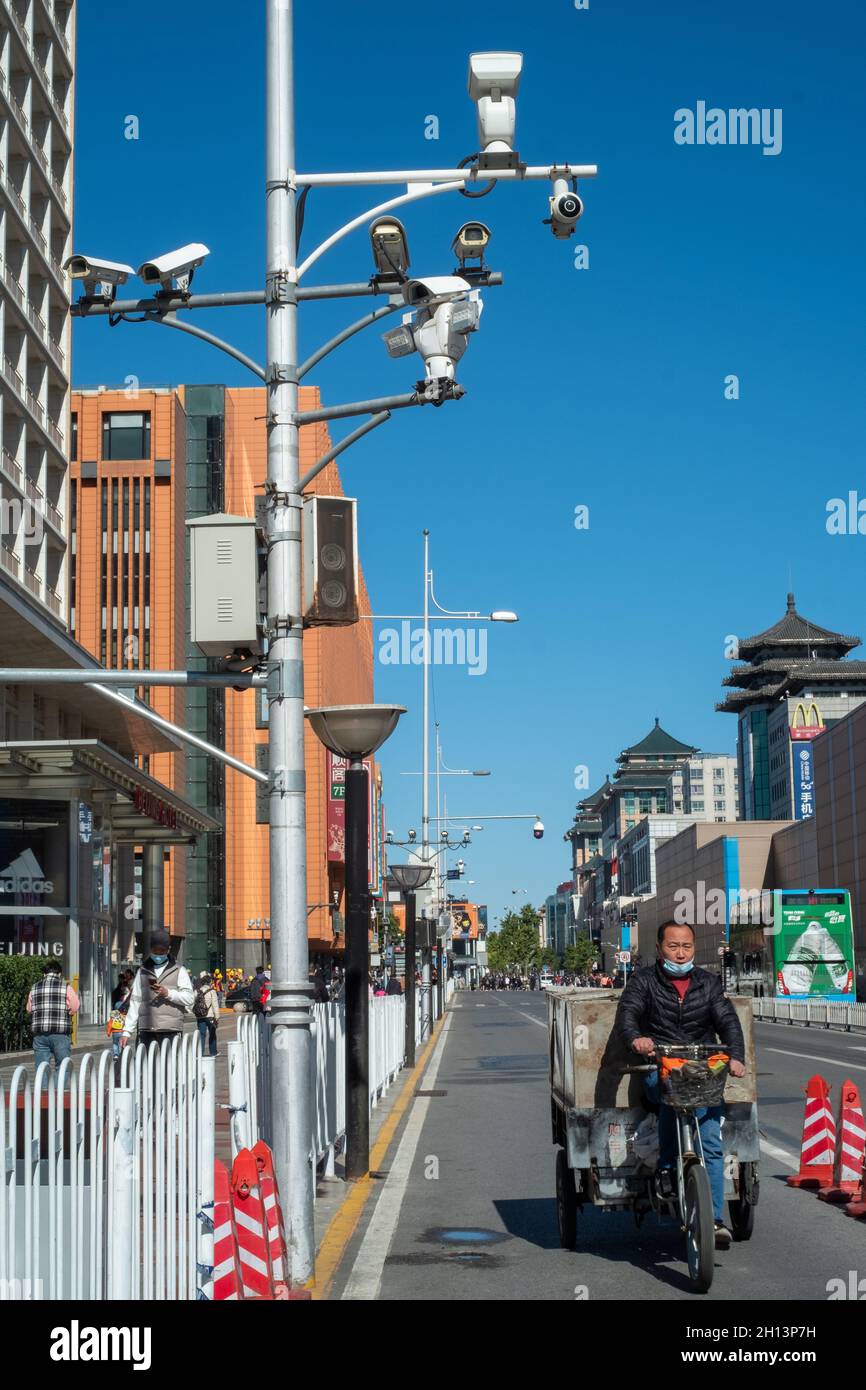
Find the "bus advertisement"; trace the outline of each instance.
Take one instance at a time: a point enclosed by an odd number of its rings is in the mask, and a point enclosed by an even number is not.
[[[772,941],[774,945],[775,993],[777,997],[795,1000],[836,1000],[853,1002],[855,997],[855,978],[852,919],[850,893],[846,890],[775,890]]]

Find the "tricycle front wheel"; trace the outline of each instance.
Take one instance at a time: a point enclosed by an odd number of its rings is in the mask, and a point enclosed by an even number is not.
[[[704,1166],[697,1161],[689,1166],[685,1182],[685,1220],[689,1277],[696,1292],[707,1292],[711,1286],[714,1273],[715,1227],[711,1189],[708,1175]]]
[[[556,1194],[558,1229],[560,1246],[565,1249],[575,1250],[577,1242],[577,1221],[578,1205],[573,1173],[569,1167],[565,1150],[561,1148],[557,1150],[556,1163]]]

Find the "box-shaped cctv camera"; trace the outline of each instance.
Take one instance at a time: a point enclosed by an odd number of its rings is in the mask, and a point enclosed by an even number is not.
[[[258,526],[253,518],[216,514],[187,521],[190,537],[190,639],[206,657],[228,657],[236,653],[259,655],[263,651],[259,611],[259,577]]]
[[[303,501],[303,618],[306,626],[338,626],[355,624],[359,620],[358,591],[357,514],[356,498],[310,496]]]

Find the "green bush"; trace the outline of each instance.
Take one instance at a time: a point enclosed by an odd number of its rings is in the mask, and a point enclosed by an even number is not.
[[[44,976],[44,959],[23,956],[0,956],[0,1052],[23,1051],[32,1045],[30,1017],[25,1008],[27,997],[32,986]]]

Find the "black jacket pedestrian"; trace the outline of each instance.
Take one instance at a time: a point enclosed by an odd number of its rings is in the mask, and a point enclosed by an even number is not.
[[[633,973],[619,1003],[615,1025],[628,1047],[639,1037],[648,1037],[660,1043],[714,1043],[719,1039],[733,1059],[745,1063],[745,1046],[743,1032],[734,1007],[724,994],[720,977],[696,966],[689,976],[689,987],[681,1001],[672,979],[658,961],[653,966],[642,968]]]

